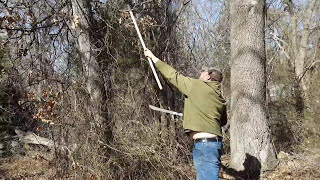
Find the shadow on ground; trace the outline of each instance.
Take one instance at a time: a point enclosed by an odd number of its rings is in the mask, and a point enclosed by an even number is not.
[[[232,168],[222,165],[222,170],[227,174],[233,177],[238,180],[256,180],[260,178],[261,168],[261,164],[259,160],[257,158],[246,153],[246,158],[244,163],[243,164],[245,169],[242,171],[237,171]]]

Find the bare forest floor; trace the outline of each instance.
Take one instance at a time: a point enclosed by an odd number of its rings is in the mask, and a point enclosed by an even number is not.
[[[296,154],[289,154],[282,151],[278,154],[278,159],[279,157],[280,163],[274,171],[268,172],[261,176],[260,180],[320,180],[320,150],[310,150],[302,153]],[[241,178],[232,176],[224,171],[222,171],[221,174],[222,179],[230,180],[237,179],[250,179],[248,178]],[[230,159],[230,156],[222,156],[222,164],[227,166]]]
[[[0,179],[61,179],[61,176],[58,175],[58,170],[55,166],[54,159],[54,155],[51,153],[43,151],[28,150],[26,153],[21,153],[17,154],[4,158],[5,157],[0,158]],[[311,151],[298,154],[289,154],[284,152],[280,152],[278,156],[280,160],[279,166],[273,171],[265,174],[259,179],[264,180],[315,180],[320,179],[320,150],[315,150]],[[227,174],[225,171],[221,171],[221,175],[222,179],[230,180],[235,179],[249,179],[247,178],[241,178]],[[230,158],[228,155],[222,157],[224,167],[227,166]]]
[[[0,158],[0,179],[6,179],[18,180],[27,179],[34,180],[55,179],[56,173],[57,175],[57,170],[53,164],[53,156],[51,153],[37,152],[36,151],[32,152],[31,151],[24,154],[18,154],[8,157],[4,158]]]

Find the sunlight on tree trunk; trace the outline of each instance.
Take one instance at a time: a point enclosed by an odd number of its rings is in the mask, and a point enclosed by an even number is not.
[[[273,169],[277,163],[275,150],[272,141],[266,115],[266,71],[265,35],[264,26],[265,28],[265,2],[254,0],[233,0],[231,3],[231,75],[231,127],[230,131],[231,139],[231,167],[238,171],[249,172],[258,176],[262,171]]]

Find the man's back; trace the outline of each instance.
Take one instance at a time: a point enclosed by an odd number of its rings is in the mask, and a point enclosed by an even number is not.
[[[221,126],[225,125],[226,121],[224,115],[226,112],[226,102],[222,96],[219,83],[215,81],[206,82],[199,79],[195,79],[184,76],[178,73],[171,67],[162,61],[159,60],[155,65],[164,76],[175,86],[184,94],[186,95],[184,109],[184,118],[183,125],[184,129],[195,131],[205,132],[212,133],[222,137]]]
[[[183,125],[185,129],[189,129],[194,131],[198,131],[212,133],[219,136],[222,136],[221,127],[221,123],[222,125],[221,119],[222,115],[226,109],[226,103],[224,99],[221,94],[220,88],[218,83],[214,82],[206,82],[197,79],[193,79],[190,84],[191,88],[189,94],[185,99],[185,105],[184,112],[185,116],[184,120]]]

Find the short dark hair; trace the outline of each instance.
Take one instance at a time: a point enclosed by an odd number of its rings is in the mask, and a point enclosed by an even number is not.
[[[218,69],[214,67],[204,67],[202,68],[205,72],[206,70],[210,76],[211,80],[214,81],[222,82],[223,78],[222,72]]]

